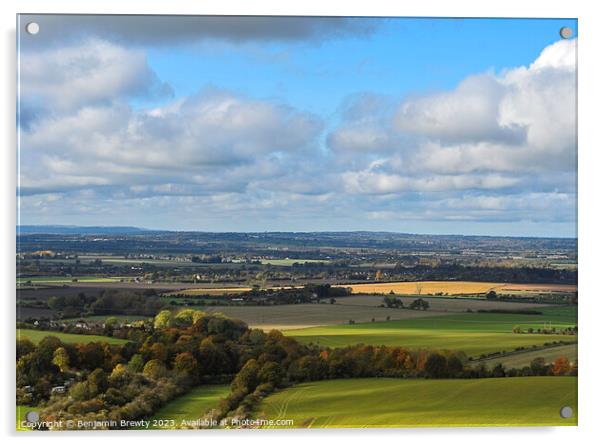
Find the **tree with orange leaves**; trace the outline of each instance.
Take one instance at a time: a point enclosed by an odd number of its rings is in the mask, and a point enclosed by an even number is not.
[[[552,369],[553,374],[557,376],[562,375],[568,375],[571,369],[571,366],[569,361],[567,357],[561,356],[555,360],[553,366],[553,371]]]

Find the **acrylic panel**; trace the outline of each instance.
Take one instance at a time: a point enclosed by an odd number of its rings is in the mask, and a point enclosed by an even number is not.
[[[577,19],[238,16],[22,15],[17,16],[18,161],[16,397],[17,430],[462,427],[577,425]]]

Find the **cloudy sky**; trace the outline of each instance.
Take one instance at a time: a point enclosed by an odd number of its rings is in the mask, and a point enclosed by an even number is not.
[[[560,26],[577,27],[575,20],[509,20],[182,17],[28,16],[20,17],[19,192],[20,224],[127,225],[159,229],[218,231],[276,231],[360,230],[526,236],[576,236],[576,39],[560,40]],[[22,31],[31,20],[40,24],[40,34],[31,36]]]

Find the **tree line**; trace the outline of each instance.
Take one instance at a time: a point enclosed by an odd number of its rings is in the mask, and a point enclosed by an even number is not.
[[[329,379],[364,377],[437,378],[477,378],[522,375],[562,375],[576,373],[576,366],[567,362],[552,366],[538,363],[536,368],[526,367],[521,370],[506,370],[500,365],[490,370],[483,365],[471,368],[464,353],[453,351],[410,350],[402,347],[360,345],[334,349],[311,345],[304,345],[276,330],[269,332],[249,328],[244,322],[191,309],[185,309],[178,312],[162,311],[143,330],[130,328],[132,341],[121,345],[110,345],[105,343],[69,344],[61,342],[57,337],[49,336],[36,345],[25,339],[17,340],[17,404],[40,406],[43,420],[135,420],[152,416],[161,406],[195,386],[211,382],[231,382],[231,392],[211,415],[218,419],[235,416],[248,416],[263,397],[278,388],[301,382]]]

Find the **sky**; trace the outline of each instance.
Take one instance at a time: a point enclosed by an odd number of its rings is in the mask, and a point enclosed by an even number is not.
[[[344,231],[361,230],[442,234],[576,237],[577,165],[576,126],[576,19],[454,19],[376,18],[20,15],[19,19],[18,186],[19,224],[135,226],[154,229],[213,231]],[[562,26],[572,27],[574,38],[563,40],[558,34]],[[39,23],[40,32],[32,36],[23,30],[29,22]]]

